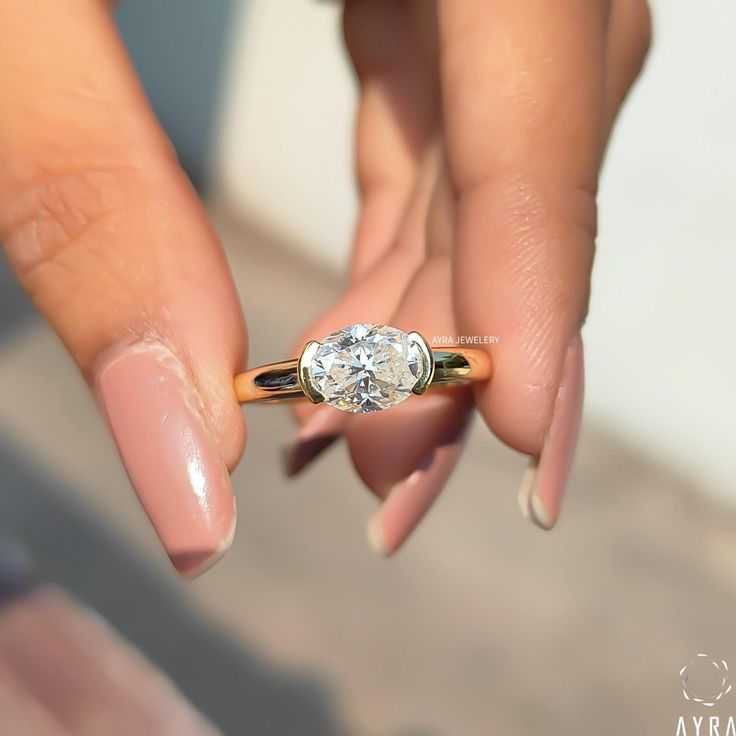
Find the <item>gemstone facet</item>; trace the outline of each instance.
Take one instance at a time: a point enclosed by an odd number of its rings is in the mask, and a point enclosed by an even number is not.
[[[365,413],[383,410],[397,405],[410,395],[421,377],[428,374],[427,353],[413,336],[387,325],[368,323],[358,323],[334,332],[321,341],[305,367],[306,377],[311,385],[324,399],[325,403],[344,411],[355,413]]]

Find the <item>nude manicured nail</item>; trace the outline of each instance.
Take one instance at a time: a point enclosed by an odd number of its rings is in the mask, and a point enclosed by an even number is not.
[[[284,471],[288,477],[293,477],[299,473],[325,451],[341,434],[348,418],[346,414],[330,407],[323,406],[316,409],[313,414],[298,431],[292,443],[285,448],[283,456],[283,463]]]
[[[543,529],[551,529],[558,520],[565,489],[575,453],[582,412],[584,388],[584,368],[582,339],[578,333],[571,341],[566,352],[562,376],[551,423],[539,458],[533,458],[523,477],[519,492],[519,503],[523,514]]]
[[[451,475],[462,453],[462,440],[435,447],[423,460],[415,471],[407,478],[392,488],[378,511],[368,520],[366,531],[369,544],[376,553],[383,555],[390,555],[397,551],[425,515]]]
[[[98,394],[128,475],[141,503],[176,569],[185,576],[195,576],[213,565],[231,545],[235,530],[236,514],[229,474],[220,454],[202,419],[201,403],[185,368],[170,349],[158,342],[140,342],[112,349],[102,360],[97,373]]]

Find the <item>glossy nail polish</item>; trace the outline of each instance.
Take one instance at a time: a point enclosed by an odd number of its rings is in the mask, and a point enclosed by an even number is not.
[[[571,341],[566,352],[560,385],[556,399],[552,420],[539,457],[532,459],[523,477],[519,491],[519,503],[523,514],[543,529],[551,529],[558,520],[566,485],[574,457],[582,413],[584,389],[584,372],[583,349],[581,337],[578,333]]]
[[[419,523],[441,491],[455,468],[462,453],[462,440],[459,436],[457,440],[434,448],[427,454],[414,472],[391,489],[381,507],[368,520],[366,531],[369,544],[376,553],[383,555],[390,555],[397,551]]]
[[[98,396],[109,424],[127,473],[140,501],[176,569],[185,576],[195,576],[209,567],[229,548],[234,535],[236,519],[235,504],[227,469],[203,420],[199,397],[183,364],[168,347],[159,342],[140,341],[115,347],[101,359],[96,378]]]

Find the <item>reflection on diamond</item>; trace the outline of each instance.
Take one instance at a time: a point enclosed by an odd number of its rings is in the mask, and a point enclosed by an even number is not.
[[[426,359],[421,349],[408,334],[390,326],[368,323],[359,323],[344,328],[333,333],[324,339],[307,369],[310,380],[327,404],[347,412],[362,413],[378,411],[394,406],[407,398],[426,368]]]

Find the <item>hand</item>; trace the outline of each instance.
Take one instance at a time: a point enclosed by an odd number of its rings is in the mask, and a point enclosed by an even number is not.
[[[532,458],[518,495],[524,513],[545,529],[555,525],[576,442],[583,395],[583,358],[580,331],[587,309],[596,225],[596,188],[603,154],[616,114],[640,69],[649,44],[649,14],[644,0],[413,0],[347,0],[344,17],[345,38],[362,88],[357,130],[357,171],[362,201],[353,250],[350,287],[344,297],[305,334],[304,339],[318,339],[336,328],[358,321],[384,322],[431,336],[498,336],[499,343],[478,346],[490,351],[495,366],[492,381],[478,389],[427,395],[381,414],[349,418],[328,408],[300,407],[296,412],[301,425],[288,467],[296,473],[335,436],[344,432],[358,475],[384,501],[368,525],[369,539],[380,552],[391,553],[398,549],[436,497],[461,456],[464,431],[476,406],[490,429],[507,444]]]
[[[245,328],[237,296],[215,234],[148,105],[113,25],[107,4],[101,0],[28,0],[0,2],[0,233],[10,263],[40,311],[58,333],[100,401],[135,489],[176,568],[189,576],[206,568],[229,546],[235,528],[235,507],[228,473],[243,452],[244,426],[231,379],[245,361]]]

